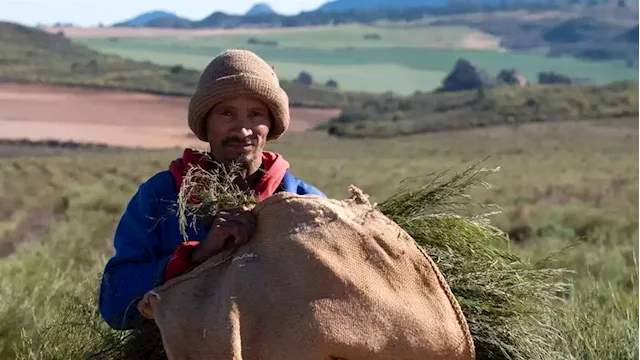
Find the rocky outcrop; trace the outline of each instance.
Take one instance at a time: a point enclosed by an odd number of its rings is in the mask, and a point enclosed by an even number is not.
[[[458,59],[453,69],[442,82],[442,86],[434,92],[448,92],[484,89],[488,89],[507,86],[520,87],[525,87],[531,83],[526,77],[514,68],[510,68],[502,69],[495,78],[491,77],[482,69],[465,59]],[[589,79],[573,77],[551,71],[546,72],[540,72],[538,75],[538,83],[543,84],[579,84],[590,83]]]
[[[472,90],[482,87],[490,87],[494,84],[491,79],[484,71],[467,60],[462,58],[458,59],[453,69],[443,81],[442,87],[436,91],[441,92]]]
[[[501,85],[521,87],[527,86],[528,82],[527,78],[516,70],[514,67],[510,69],[502,69],[496,78],[497,83]]]

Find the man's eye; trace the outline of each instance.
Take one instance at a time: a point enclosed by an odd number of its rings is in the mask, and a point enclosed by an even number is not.
[[[222,110],[220,114],[224,116],[231,116],[232,114],[230,110]]]

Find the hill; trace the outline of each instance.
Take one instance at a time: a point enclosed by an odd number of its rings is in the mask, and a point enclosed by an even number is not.
[[[638,82],[619,82],[606,85],[534,85],[524,88],[503,87],[492,90],[465,91],[444,93],[418,93],[410,97],[394,97],[390,95],[376,102],[372,101],[362,103],[360,107],[345,109],[340,116],[319,128],[328,130],[331,135],[342,137],[392,137],[419,133],[444,131],[498,125],[615,118],[622,117],[638,117]]]
[[[63,33],[52,34],[33,28],[6,22],[0,22],[0,82],[35,82],[56,84],[77,85],[180,95],[190,94],[197,81],[198,72],[186,70],[181,67],[172,67],[156,65],[149,62],[137,62],[114,55],[105,55],[73,42],[65,37]]]
[[[346,92],[315,85],[306,85],[296,81],[282,81],[282,87],[289,93],[291,106],[322,107],[344,109],[343,113],[325,128],[337,136],[375,137],[503,124],[512,122],[511,111],[522,115],[520,121],[550,121],[637,115],[638,83],[615,83],[611,85],[539,87],[520,89],[509,88],[489,91],[481,98],[479,92],[433,93],[417,93],[412,96],[400,96],[384,93]],[[186,96],[191,94],[198,80],[199,72],[187,69],[180,65],[162,66],[146,61],[133,61],[119,56],[103,54],[72,42],[61,34],[57,35],[11,23],[0,23],[0,61],[4,66],[0,68],[0,82],[32,82],[86,86]]]
[[[114,26],[131,26],[135,27],[142,26],[148,26],[148,24],[152,23],[160,19],[179,19],[179,16],[173,13],[164,11],[157,10],[144,13],[127,20],[114,24]]]
[[[161,66],[148,61],[135,61],[115,55],[108,55],[92,50],[85,46],[73,42],[65,37],[63,33],[55,34],[9,22],[0,22],[0,82],[19,82],[56,84],[136,91],[181,96],[189,96],[195,88],[201,72],[188,69],[180,65],[170,66]],[[343,107],[354,101],[362,101],[376,95],[339,93],[322,87],[311,87],[296,83],[283,81],[282,86],[290,95],[290,102],[292,106],[326,107],[330,108]]]
[[[450,0],[333,0],[322,5],[316,10],[327,12],[337,12],[359,10],[377,10],[399,8],[411,8],[434,7],[445,7],[450,4]]]
[[[620,35],[616,40],[619,40],[624,41],[629,43],[633,43],[637,44],[640,43],[640,35],[639,31],[640,29],[638,25],[636,25],[628,30],[621,34]]]
[[[415,8],[455,8],[462,9],[466,7],[468,12],[473,8],[476,10],[487,7],[503,9],[508,8],[520,8],[545,6],[546,1],[542,0],[535,0],[526,2],[522,2],[515,0],[480,0],[473,2],[445,0],[331,0],[320,6],[316,11],[329,12],[344,12],[366,10],[406,9]]]
[[[576,78],[586,78],[598,84],[621,80],[637,80],[638,74],[637,67],[627,67],[624,60],[590,61],[568,57],[550,57],[540,51],[505,51],[499,45],[502,39],[464,26],[440,26],[379,24],[374,26],[356,25],[329,26],[300,29],[247,29],[212,30],[186,29],[90,29],[83,35],[83,30],[69,29],[70,33],[80,42],[100,52],[111,53],[142,61],[146,60],[169,66],[179,64],[188,68],[201,69],[210,61],[211,55],[229,48],[245,48],[254,51],[275,66],[281,79],[296,79],[302,71],[312,75],[314,84],[325,84],[331,80],[337,81],[339,89],[345,91],[361,91],[381,93],[388,91],[403,95],[410,95],[415,91],[431,91],[439,87],[458,58],[466,58],[494,77],[504,69],[515,68],[530,81],[537,79],[540,72],[553,72]],[[110,37],[119,37],[116,43]]]
[[[461,17],[434,21],[431,25],[450,26],[468,26],[488,33],[501,38],[500,45],[507,49],[517,51],[541,51],[552,57],[571,56],[579,59],[594,60],[599,61],[616,59],[638,61],[638,33],[637,16],[634,26],[627,25],[626,15],[620,18],[608,19],[592,15],[584,16],[578,13],[574,14],[567,13],[561,16],[537,19],[527,19],[520,16],[509,16],[489,15],[482,17]]]
[[[255,3],[245,14],[245,16],[252,16],[270,14],[276,14],[276,12],[272,9],[270,5],[266,3]]]
[[[371,24],[377,21],[403,22],[421,20],[428,16],[450,15],[483,12],[489,12],[502,11],[506,9],[516,9],[536,11],[541,11],[561,8],[558,5],[544,1],[537,1],[524,3],[503,1],[496,3],[488,0],[479,7],[478,3],[464,2],[447,3],[447,0],[434,0],[430,1],[416,0],[405,0],[405,6],[396,6],[394,2],[389,0],[382,0],[374,2],[359,2],[352,0],[339,0],[322,6],[318,10],[307,11],[294,15],[281,15],[274,12],[260,12],[249,15],[238,15],[215,11],[202,19],[193,21],[180,18],[180,21],[148,21],[144,27],[203,28],[273,27],[292,27],[347,24],[353,23],[362,24]]]

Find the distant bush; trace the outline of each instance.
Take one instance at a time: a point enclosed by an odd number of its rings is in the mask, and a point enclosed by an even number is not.
[[[91,71],[95,71],[94,72],[98,71],[98,64],[97,60],[93,59],[87,63],[86,68]]]
[[[337,88],[338,86],[338,82],[336,80],[330,79],[325,83],[326,88],[327,87],[332,88]]]
[[[247,44],[254,45],[273,46],[278,46],[280,42],[273,40],[261,40],[255,37],[251,37],[247,40]]]
[[[364,34],[363,37],[366,40],[381,40],[381,35],[380,35],[376,33],[373,33],[369,34]]]
[[[314,82],[313,81],[312,75],[305,71],[301,71],[303,72],[300,72],[296,80],[298,83],[306,85],[310,85]]]
[[[170,73],[175,74],[179,74],[185,71],[185,68],[181,65],[176,65],[174,66],[173,66],[169,69]]]

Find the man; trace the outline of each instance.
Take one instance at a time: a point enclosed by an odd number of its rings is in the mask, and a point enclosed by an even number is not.
[[[188,231],[190,241],[183,242],[175,212],[170,208],[176,203],[183,176],[191,165],[208,166],[202,153],[186,148],[182,157],[173,161],[168,170],[160,172],[141,185],[129,203],[117,227],[114,239],[115,255],[107,262],[103,275],[99,297],[99,310],[105,321],[114,329],[128,329],[140,327],[144,321],[137,308],[137,302],[151,289],[203,262],[220,251],[228,242],[241,246],[250,239],[254,224],[251,212],[246,209],[236,209],[220,212],[208,229],[203,223]],[[228,50],[214,59],[203,72],[189,106],[188,122],[190,128],[198,138],[210,144],[210,155],[217,163],[226,164],[235,161],[242,165],[244,184],[263,199],[279,191],[324,196],[318,189],[292,175],[288,170],[289,164],[281,155],[263,150],[266,142],[280,137],[286,130],[290,122],[288,96],[280,86],[273,68],[252,52],[244,50]]]

